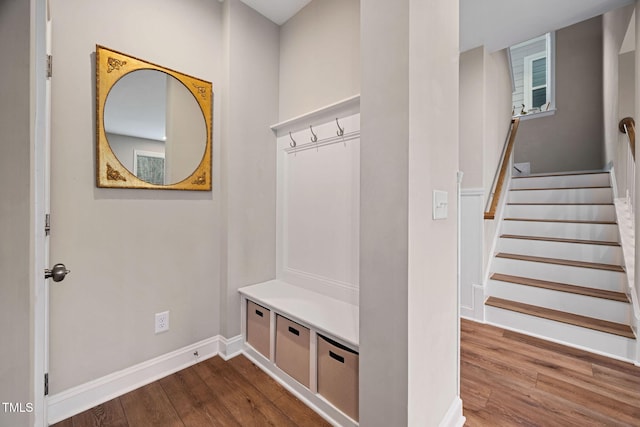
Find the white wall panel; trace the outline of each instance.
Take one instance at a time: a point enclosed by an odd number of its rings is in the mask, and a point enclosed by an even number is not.
[[[278,138],[278,167],[279,171],[278,204],[280,228],[279,266],[278,277],[288,282],[357,304],[359,265],[359,205],[360,161],[359,114],[339,119],[340,124],[345,130],[344,139],[335,135],[338,130],[335,120],[320,125],[310,124],[318,138],[317,142],[311,142],[311,129],[300,131]],[[292,139],[296,141],[296,147],[291,147]]]
[[[482,315],[482,300],[477,305],[474,296],[475,292],[482,292],[483,280],[483,212],[484,188],[477,189],[462,189],[461,194],[461,207],[460,251],[461,255],[460,266],[460,296],[461,314],[466,317],[480,319]]]

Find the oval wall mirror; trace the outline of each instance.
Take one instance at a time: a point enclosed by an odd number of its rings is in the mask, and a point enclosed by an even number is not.
[[[211,190],[211,136],[212,88],[210,83],[97,45],[96,50],[97,93],[97,186],[102,187],[158,189]]]

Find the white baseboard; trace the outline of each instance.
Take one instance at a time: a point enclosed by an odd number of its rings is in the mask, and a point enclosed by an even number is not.
[[[242,353],[243,347],[243,339],[242,335],[239,335],[229,339],[220,336],[219,350],[219,354],[222,359],[227,361]]]
[[[485,287],[481,285],[472,285],[472,303],[473,303],[471,307],[461,305],[460,310],[460,315],[461,317],[479,322],[484,322],[484,309],[485,291]]]
[[[465,423],[466,419],[463,415],[463,406],[462,401],[459,396],[456,396],[445,416],[440,422],[439,427],[462,427]]]
[[[242,353],[288,390],[334,426],[357,426],[358,424],[343,414],[320,396],[307,392],[304,387],[273,366],[260,359],[263,357],[245,345],[241,335],[227,339],[219,335],[201,341],[147,361],[131,367],[50,396],[47,401],[47,420],[49,425],[62,421],[84,411],[181,370],[217,355],[228,360]],[[465,419],[462,414],[462,401],[457,396],[439,426],[444,427],[460,427],[464,425]],[[198,356],[193,355],[197,350]]]
[[[54,424],[93,407],[202,361],[217,355],[227,360],[242,352],[242,336],[226,339],[218,335],[190,345],[166,354],[64,391],[51,396],[47,400],[47,416],[49,424]]]

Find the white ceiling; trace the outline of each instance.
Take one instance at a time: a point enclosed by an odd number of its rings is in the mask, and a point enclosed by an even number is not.
[[[635,50],[635,10],[630,18],[630,22],[626,33],[619,53],[621,54],[633,51]]]
[[[249,6],[278,25],[281,25],[293,16],[312,0],[240,0]]]
[[[633,0],[515,0],[460,0],[460,48],[461,52],[483,45],[491,52],[498,50],[545,33],[577,23],[601,14],[607,11],[633,3]]]
[[[460,48],[461,52],[483,45],[491,52],[495,51],[553,30],[559,29],[601,14],[607,11],[633,3],[634,0],[466,0],[460,0]],[[281,25],[307,5],[312,0],[241,0],[246,4],[277,24]]]

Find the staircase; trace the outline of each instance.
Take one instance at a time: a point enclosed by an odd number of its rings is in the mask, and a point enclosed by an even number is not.
[[[626,294],[627,280],[620,243],[612,190],[608,172],[592,172],[529,176],[512,178],[486,292],[485,317],[487,322],[624,360],[636,360],[636,340],[632,328],[633,310]]]

